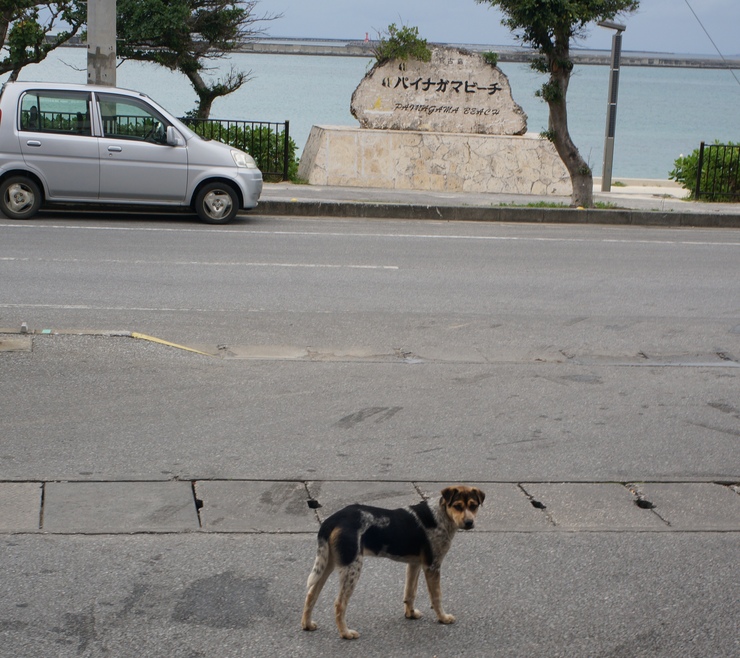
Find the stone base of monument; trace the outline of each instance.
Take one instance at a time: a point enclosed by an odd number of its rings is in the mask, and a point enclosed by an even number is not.
[[[329,126],[313,126],[300,162],[298,176],[313,185],[366,187],[434,191],[551,195],[571,195],[572,188],[568,172],[551,143],[536,134],[514,135],[488,135],[397,130],[387,130]]]

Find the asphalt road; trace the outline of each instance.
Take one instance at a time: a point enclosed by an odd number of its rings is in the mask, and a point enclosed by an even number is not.
[[[0,482],[207,480],[558,482],[740,482],[740,231],[658,229],[246,217],[230,227],[205,227],[186,217],[47,213],[28,223],[0,222],[0,328],[18,330],[24,321],[34,333],[28,350],[0,352]],[[299,632],[300,603],[315,544],[310,534],[49,535],[31,532],[0,537],[5,593],[0,604],[0,655],[167,656],[316,655],[737,656],[737,532],[494,532],[461,536],[445,564],[445,594],[460,623],[443,628],[426,617],[415,625],[399,617],[402,568],[370,560],[349,612],[362,636],[354,645],[339,640],[332,625],[329,593],[322,597],[316,616],[323,629],[313,634]],[[110,333],[136,332],[200,350],[203,354]]]

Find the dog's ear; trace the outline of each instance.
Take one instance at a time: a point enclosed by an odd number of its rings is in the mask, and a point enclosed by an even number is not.
[[[446,488],[441,491],[442,498],[447,506],[451,505],[458,491],[457,487],[452,486]]]
[[[480,489],[476,487],[472,487],[472,489],[471,493],[476,496],[477,496],[479,504],[482,505],[485,499],[485,493]]]

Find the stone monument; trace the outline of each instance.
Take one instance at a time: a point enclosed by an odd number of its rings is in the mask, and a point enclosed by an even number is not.
[[[507,77],[499,68],[487,63],[481,55],[456,48],[433,47],[431,62],[394,60],[376,64],[366,75],[352,95],[351,110],[361,128],[313,126],[301,159],[298,175],[312,184],[426,190],[568,195],[572,192],[569,175],[552,144],[538,135],[527,134],[527,117],[521,107],[514,102]]]

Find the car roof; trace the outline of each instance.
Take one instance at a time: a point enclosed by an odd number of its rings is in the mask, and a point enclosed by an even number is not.
[[[132,94],[147,98],[149,98],[142,92],[134,90],[110,86],[86,84],[53,82],[31,81],[11,81],[4,83],[3,87],[12,87],[19,91],[34,89],[65,90],[73,91],[114,92]]]

